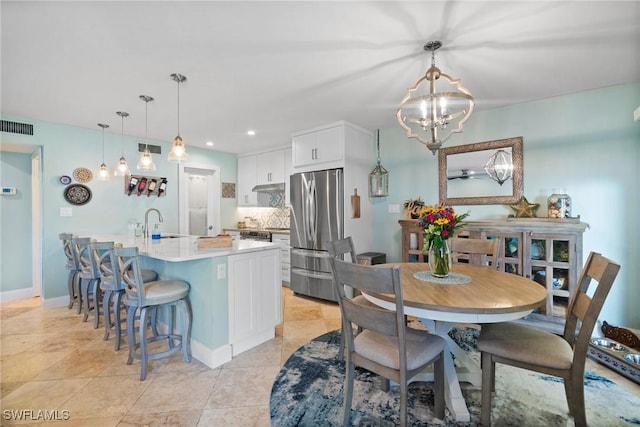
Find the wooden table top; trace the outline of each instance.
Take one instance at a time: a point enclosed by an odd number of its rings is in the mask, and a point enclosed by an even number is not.
[[[476,315],[497,315],[511,313],[519,313],[537,308],[547,297],[546,289],[538,283],[518,275],[496,271],[490,267],[456,263],[452,266],[452,271],[469,276],[472,282],[464,284],[438,284],[414,278],[414,273],[429,270],[428,263],[390,263],[375,266],[380,267],[400,266],[405,309],[409,307],[421,310],[438,311],[450,313],[466,313]],[[387,295],[377,294],[372,296],[388,301],[394,300]]]

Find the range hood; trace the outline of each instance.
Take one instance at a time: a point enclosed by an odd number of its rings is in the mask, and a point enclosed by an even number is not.
[[[257,185],[251,189],[253,192],[264,193],[285,192],[285,184],[283,183],[272,183],[268,184],[265,184]]]

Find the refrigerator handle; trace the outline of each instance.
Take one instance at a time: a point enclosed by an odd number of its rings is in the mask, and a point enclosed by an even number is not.
[[[343,220],[344,210],[341,208],[343,205],[342,195],[340,189],[343,188],[341,184],[342,182],[342,170],[338,169],[335,174],[336,202],[335,204],[336,208],[336,218],[338,218],[337,225],[338,238],[343,238],[344,236],[342,228],[343,224]]]
[[[312,175],[312,178],[310,179],[309,204],[309,240],[313,245],[315,249],[315,238],[317,234],[317,192],[315,176]]]

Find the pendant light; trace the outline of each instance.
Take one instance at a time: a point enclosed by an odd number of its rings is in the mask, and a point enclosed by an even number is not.
[[[142,153],[140,158],[137,164],[137,169],[145,171],[155,171],[156,167],[155,163],[154,163],[147,145],[148,141],[148,103],[154,99],[153,97],[145,95],[140,95],[139,98],[145,102],[145,149]]]
[[[389,173],[385,168],[381,166],[379,139],[379,130],[377,130],[377,164],[369,175],[369,197],[385,197],[389,195]]]
[[[431,66],[415,85],[407,89],[406,95],[397,110],[397,121],[406,132],[408,138],[415,138],[429,149],[434,155],[443,143],[449,139],[453,133],[462,132],[463,126],[473,111],[474,99],[470,92],[462,86],[460,79],[454,79],[440,70],[435,64],[435,51],[443,45],[440,41],[430,41],[424,46],[424,50],[431,52]]]
[[[107,167],[104,160],[105,156],[104,155],[105,152],[104,147],[104,135],[105,129],[109,127],[109,125],[107,124],[98,123],[98,126],[102,128],[102,163],[99,168],[98,175],[98,179],[104,181],[108,180],[110,179],[110,175]]]
[[[128,174],[129,170],[128,165],[123,153],[124,137],[124,118],[129,116],[129,113],[120,111],[116,112],[116,114],[121,117],[121,155],[118,166],[114,170],[114,176],[124,176]]]
[[[177,114],[178,134],[175,138],[171,149],[168,155],[168,160],[178,162],[186,160],[188,156],[182,137],[180,135],[180,84],[187,80],[185,75],[175,73],[170,75],[173,80],[177,82]]]
[[[502,186],[503,183],[512,178],[513,174],[513,162],[511,153],[504,150],[503,148],[495,152],[488,160],[484,168],[485,171],[489,176],[492,179]]]

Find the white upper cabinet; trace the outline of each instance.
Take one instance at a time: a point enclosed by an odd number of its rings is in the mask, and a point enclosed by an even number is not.
[[[263,153],[257,155],[257,185],[265,184],[280,183],[285,182],[285,150],[279,150]]]
[[[257,193],[251,191],[256,184],[257,176],[257,156],[246,156],[244,157],[238,157],[238,179],[237,198],[238,206],[257,206]]]
[[[312,167],[310,170],[317,170],[332,167],[339,167],[343,166],[344,154],[344,143],[345,139],[344,126],[340,125],[335,125],[323,129],[319,129],[293,135],[292,139],[293,161],[293,169]]]

